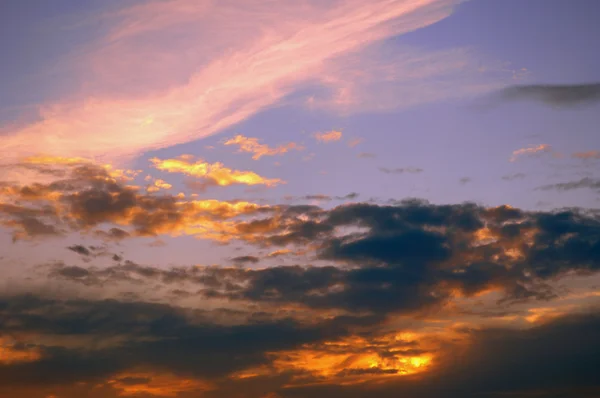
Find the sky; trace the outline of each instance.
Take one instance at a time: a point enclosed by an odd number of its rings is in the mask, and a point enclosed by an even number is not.
[[[2,0],[0,10],[0,398],[157,398],[313,398],[599,397],[600,339],[600,105],[599,1],[593,0],[217,0]]]

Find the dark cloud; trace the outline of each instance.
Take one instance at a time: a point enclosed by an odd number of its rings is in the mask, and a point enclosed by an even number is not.
[[[254,256],[240,256],[232,258],[232,261],[239,264],[253,263],[254,264],[259,262],[260,260],[258,257]]]
[[[84,246],[82,245],[72,245],[74,246],[69,246],[68,249],[74,252],[83,256],[89,256],[92,254],[90,250]]]
[[[315,245],[317,260],[333,263],[339,266],[279,266],[256,270],[204,267],[160,269],[131,263],[95,270],[85,277],[60,274],[62,278],[85,284],[99,284],[150,279],[166,283],[188,283],[201,286],[199,292],[206,297],[267,303],[294,303],[317,309],[341,309],[351,311],[366,311],[379,314],[416,312],[446,303],[457,290],[467,297],[492,288],[503,294],[503,300],[546,300],[556,295],[546,282],[558,276],[574,272],[597,272],[600,268],[600,217],[594,213],[575,209],[553,212],[527,212],[507,206],[488,208],[468,203],[460,205],[433,205],[423,201],[409,200],[393,206],[384,206],[361,203],[343,205],[327,211],[318,210],[311,206],[289,206],[284,229],[263,235],[259,245]],[[254,256],[244,256],[239,261],[259,262]],[[478,234],[484,230],[490,241],[482,241]],[[509,251],[518,251],[516,258]],[[264,223],[268,225],[273,221],[266,219]]]
[[[567,191],[578,189],[587,189],[600,190],[600,180],[593,179],[588,177],[586,177],[577,181],[573,181],[564,183],[549,184],[538,187],[537,190],[550,191],[548,190]]]
[[[353,192],[343,196],[333,196],[317,194],[318,195],[307,195],[298,197],[292,196],[287,196],[283,199],[290,201],[297,200],[314,200],[321,201],[344,200],[351,200],[357,198],[360,194]]]
[[[331,385],[290,389],[283,394],[282,398],[299,398],[305,396],[339,398],[361,398],[367,396],[390,398],[400,396],[410,398],[441,398],[472,397],[597,398],[600,394],[600,385],[596,372],[600,365],[600,316],[596,313],[583,315],[573,315],[525,330],[513,329],[464,330],[464,337],[469,340],[468,348],[463,350],[457,345],[440,354],[437,368],[421,377],[405,379],[366,388],[354,386],[346,387]]]
[[[343,200],[351,200],[356,199],[359,195],[358,193],[354,192],[353,192],[341,197],[336,197],[336,199]]]
[[[419,168],[410,167],[404,168],[398,168],[390,169],[388,168],[380,167],[379,170],[384,173],[389,174],[402,174],[406,173],[415,174],[423,172],[423,169]]]
[[[464,178],[460,178],[459,181],[460,184],[464,185],[472,181],[473,180],[469,177],[462,177]]]
[[[0,327],[0,334],[36,334],[67,337],[74,341],[84,336],[107,342],[97,347],[80,347],[70,343],[69,348],[57,345],[39,344],[32,347],[42,352],[42,358],[35,361],[0,367],[0,386],[37,385],[60,385],[65,383],[98,382],[126,369],[141,367],[204,378],[218,378],[248,367],[270,363],[267,353],[297,348],[305,344],[343,337],[349,334],[354,327],[364,325],[375,325],[382,320],[371,317],[340,317],[304,325],[290,319],[251,322],[239,325],[222,325],[211,321],[218,309],[211,312],[193,311],[164,304],[107,300],[53,300],[30,295],[0,298],[0,315],[3,321]],[[117,338],[119,343],[112,345],[108,342]]]
[[[588,84],[556,85],[545,84],[512,86],[504,89],[500,94],[500,98],[507,101],[520,100],[528,100],[540,102],[550,105],[559,106],[572,106],[600,102],[600,83],[586,83]]]

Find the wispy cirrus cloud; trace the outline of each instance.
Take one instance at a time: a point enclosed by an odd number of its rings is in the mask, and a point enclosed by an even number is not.
[[[305,83],[323,85],[337,93],[333,102],[355,97],[348,94],[377,88],[369,84],[351,88],[344,82],[335,79],[340,69],[357,65],[356,70],[363,70],[361,52],[370,45],[388,37],[403,34],[436,22],[450,15],[458,0],[378,0],[366,3],[356,0],[340,0],[334,8],[319,0],[300,3],[251,1],[242,7],[235,1],[221,2],[193,2],[173,0],[129,5],[101,16],[108,32],[87,46],[87,52],[71,60],[72,79],[82,82],[82,90],[64,95],[40,106],[38,119],[28,124],[4,130],[1,156],[4,161],[29,154],[46,153],[56,155],[123,160],[147,150],[174,145],[207,136],[240,122],[279,101]],[[409,49],[403,55],[405,61],[401,70],[390,68],[385,81],[399,81],[400,92],[407,82],[435,77],[437,72],[424,73],[423,62],[432,60],[420,54],[414,63]],[[470,60],[458,53],[438,60],[439,71],[448,70],[440,64],[449,62],[462,67]],[[419,86],[417,92],[429,93],[424,100],[440,97],[430,93],[440,86],[437,82],[426,90]],[[465,85],[449,82],[443,91],[457,93]],[[198,40],[209,35],[211,40]]]

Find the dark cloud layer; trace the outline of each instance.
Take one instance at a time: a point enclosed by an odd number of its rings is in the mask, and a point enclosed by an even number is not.
[[[536,85],[526,85],[512,86],[505,89],[500,93],[500,97],[504,100],[508,101],[519,100],[527,100],[541,102],[549,105],[560,106],[571,106],[595,103],[600,102],[600,83],[589,83],[585,84],[561,85],[540,84]]]
[[[600,367],[600,316],[596,313],[583,315],[570,316],[527,330],[493,329],[465,331],[471,340],[468,350],[450,350],[437,370],[421,378],[405,380],[386,385],[372,387],[367,391],[350,387],[327,386],[298,389],[282,396],[286,398],[298,398],[306,396],[316,396],[360,398],[370,396],[389,398],[400,396],[410,398],[504,397],[565,398],[597,398],[600,394],[600,382],[595,371]]]
[[[501,292],[506,300],[549,299],[555,295],[546,283],[551,279],[572,272],[597,272],[600,268],[600,217],[595,213],[575,209],[553,212],[527,212],[509,207],[485,208],[474,204],[450,205],[433,205],[426,202],[410,200],[395,206],[385,206],[366,204],[349,204],[326,211],[313,206],[291,206],[285,211],[284,229],[271,229],[257,245],[268,243],[279,247],[315,245],[317,259],[338,265],[319,266],[278,266],[253,270],[207,267],[160,269],[130,263],[94,270],[90,275],[62,271],[62,266],[53,271],[53,275],[87,284],[101,284],[130,280],[135,277],[152,278],[167,283],[174,281],[198,284],[199,294],[209,298],[223,298],[229,300],[304,305],[314,309],[341,309],[349,311],[365,311],[378,314],[412,313],[444,304],[458,293],[469,297],[492,288]],[[242,256],[233,261],[259,263],[257,256]],[[264,224],[269,225],[275,221],[264,219]]]
[[[237,371],[256,366],[271,366],[271,353],[317,344],[347,336],[366,326],[374,327],[382,322],[382,317],[339,317],[306,325],[293,320],[259,321],[238,325],[220,325],[209,320],[214,314],[161,304],[110,300],[55,300],[29,295],[0,298],[0,334],[5,335],[43,335],[46,342],[22,344],[15,349],[39,350],[42,359],[30,362],[0,365],[0,394],[17,393],[19,388],[72,386],[85,389],[85,397],[117,373],[140,366],[160,372],[164,371],[188,378],[208,379],[227,388],[244,381],[227,378]],[[595,397],[600,390],[596,372],[600,365],[600,317],[597,312],[561,318],[527,330],[509,329],[464,329],[458,331],[469,344],[466,349],[457,342],[448,341],[443,352],[439,352],[436,366],[417,378],[402,378],[386,384],[347,387],[331,385],[318,387],[282,388],[295,374],[258,378],[264,389],[276,391],[284,398],[305,397],[364,397],[376,395],[381,397],[434,398],[499,396],[580,397]],[[93,344],[85,346],[65,346],[49,343],[49,336],[76,341],[81,338],[91,338],[98,343],[118,340],[117,344]],[[406,342],[403,348],[409,356],[422,352],[414,342]],[[348,375],[364,375],[368,370],[347,370]],[[202,396],[217,397],[223,392],[217,390]],[[264,393],[244,395],[252,398],[264,397]],[[147,380],[127,380],[141,384]],[[28,395],[37,398],[45,395]]]

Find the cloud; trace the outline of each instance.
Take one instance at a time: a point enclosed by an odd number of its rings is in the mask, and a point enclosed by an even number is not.
[[[587,84],[555,85],[548,84],[526,85],[522,85],[507,87],[501,91],[500,96],[504,101],[527,100],[539,102],[549,105],[558,106],[573,106],[596,103],[600,101],[600,83],[585,83]]]
[[[158,192],[161,190],[168,190],[172,188],[172,185],[168,183],[161,179],[155,179],[152,184],[147,187],[146,190],[147,192],[152,193]]]
[[[362,152],[357,155],[358,158],[365,158],[363,159],[372,158],[370,159],[378,157],[376,155],[376,154],[371,153],[367,152]]]
[[[86,247],[82,245],[72,245],[74,246],[69,246],[68,249],[78,254],[85,256],[89,256],[92,254],[90,250]]]
[[[502,176],[502,180],[509,181],[520,179],[522,179],[526,177],[526,174],[522,173],[513,173],[515,174],[511,174]]]
[[[240,257],[236,257],[232,258],[232,261],[239,264],[251,263],[255,264],[259,262],[261,260],[257,257],[253,256],[238,256]]]
[[[212,200],[187,200],[180,195],[154,195],[141,193],[139,187],[127,184],[129,178],[117,173],[115,178],[113,169],[91,163],[75,163],[59,165],[64,173],[64,178],[28,184],[6,183],[0,191],[0,222],[14,231],[13,238],[18,239],[60,235],[69,231],[90,232],[92,228],[104,225],[110,228],[107,233],[98,229],[92,233],[105,240],[120,240],[129,236],[151,236],[161,234],[184,234],[209,237],[219,240],[236,231],[234,218],[258,212],[268,211],[269,206],[263,206],[243,201],[231,202]],[[245,173],[223,168],[211,169],[209,164],[208,177],[216,179],[222,178],[221,183],[230,183],[237,178],[262,178],[252,173]],[[197,172],[193,165],[182,161],[173,167],[190,168],[191,172]],[[55,167],[51,164],[34,165],[27,166]],[[163,163],[164,167],[170,167],[170,163]],[[129,228],[124,230],[118,227]]]
[[[460,178],[459,183],[463,185],[464,185],[472,181],[472,179],[468,177],[462,177],[464,178]]]
[[[270,353],[297,348],[304,344],[347,336],[354,326],[376,322],[372,317],[342,317],[305,324],[290,319],[278,321],[251,321],[236,325],[218,324],[212,316],[218,316],[219,311],[198,311],[191,313],[184,308],[155,303],[108,300],[56,300],[31,295],[2,297],[0,307],[4,322],[0,330],[1,335],[37,335],[37,343],[29,349],[38,351],[40,355],[12,366],[1,366],[0,371],[1,388],[14,388],[28,386],[64,386],[89,383],[89,389],[105,384],[121,392],[129,390],[127,386],[140,385],[140,391],[148,391],[170,384],[189,388],[176,388],[181,391],[196,389],[205,390],[214,385],[206,380],[228,384],[233,381],[229,377],[240,371],[269,362]],[[101,346],[90,347],[85,341],[90,338],[105,341]],[[67,345],[60,344],[60,337],[71,339]],[[194,380],[194,383],[181,384],[181,380]],[[51,336],[58,336],[53,343]],[[198,357],[205,358],[198,363]]]
[[[342,0],[333,7],[323,2],[311,1],[302,4],[255,1],[243,7],[222,2],[190,4],[182,0],[122,5],[118,10],[99,14],[92,22],[102,23],[104,35],[86,43],[86,53],[63,60],[72,81],[85,82],[84,90],[65,94],[40,106],[38,119],[26,125],[9,130],[3,134],[2,159],[7,162],[28,154],[44,153],[123,161],[144,151],[179,144],[211,135],[240,122],[271,106],[298,89],[319,80],[325,69],[336,70],[344,55],[360,56],[361,51],[373,43],[430,25],[449,16],[458,0],[382,0],[366,3],[354,0]],[[329,86],[336,87],[336,82],[329,82]]]
[[[595,190],[600,189],[600,180],[593,179],[586,177],[576,181],[567,182],[563,183],[549,184],[538,187],[537,190],[550,191],[548,190],[567,191],[578,189],[593,189]]]
[[[457,48],[434,51],[425,51],[421,49],[389,42],[373,43],[360,54],[343,54],[326,68],[319,80],[323,88],[307,99],[306,106],[311,110],[325,110],[346,116],[353,113],[388,112],[394,109],[404,109],[427,103],[454,100],[463,100],[498,90],[513,78],[503,65],[476,55],[472,50],[465,48]]]
[[[540,145],[523,148],[513,151],[512,156],[509,160],[511,162],[515,162],[519,158],[523,156],[530,156],[538,154],[547,153],[551,152],[552,150],[551,146],[546,144],[540,144]]]
[[[264,156],[271,156],[280,155],[288,152],[291,150],[304,150],[304,147],[296,143],[292,142],[272,148],[265,144],[260,144],[257,138],[251,138],[241,135],[237,135],[233,138],[225,141],[224,145],[239,145],[239,152],[247,152],[253,154],[252,159],[257,160]]]
[[[260,247],[273,246],[282,249],[313,247],[315,257],[329,266],[280,266],[249,270],[207,267],[166,270],[129,264],[115,266],[77,277],[75,281],[84,283],[109,284],[120,280],[128,282],[133,276],[197,285],[198,293],[209,299],[225,299],[231,302],[248,302],[284,305],[300,305],[317,310],[338,310],[379,314],[412,314],[446,305],[457,298],[471,298],[483,293],[495,292],[504,300],[545,300],[557,296],[547,283],[569,273],[598,272],[599,268],[600,222],[594,214],[573,210],[558,212],[527,212],[507,206],[486,208],[471,204],[441,206],[417,201],[406,201],[394,206],[383,206],[360,203],[343,205],[329,210],[322,210],[315,206],[293,206],[271,218],[237,224],[239,236]],[[254,256],[243,256],[244,261],[259,262]]]
[[[333,130],[328,132],[322,133],[318,132],[313,135],[317,141],[326,143],[330,142],[339,141],[342,137],[342,132]]]
[[[183,155],[178,158],[162,160],[157,158],[149,159],[156,169],[173,173],[180,173],[202,180],[200,186],[203,188],[210,186],[227,186],[235,184],[252,185],[263,185],[270,187],[283,183],[281,179],[271,179],[265,178],[251,171],[245,171],[233,170],[224,166],[222,163],[218,162],[211,164],[200,159],[195,161],[191,155]]]
[[[600,159],[600,151],[588,151],[586,152],[577,152],[572,154],[572,157],[579,159]]]
[[[560,287],[568,277],[597,277],[600,266],[600,222],[597,212],[581,209],[531,212],[509,206],[487,207],[471,203],[443,205],[412,199],[389,205],[354,203],[328,208],[306,205],[246,210],[246,219],[232,226],[247,249],[260,248],[260,253],[227,259],[252,266],[179,266],[143,265],[131,261],[83,266],[66,263],[41,264],[0,295],[0,395],[37,398],[55,394],[67,397],[100,395],[113,398],[138,392],[157,396],[264,397],[275,392],[284,398],[304,397],[457,397],[502,394],[518,396],[575,395],[592,398],[598,391],[596,372],[600,355],[598,309],[583,306],[596,301],[576,301],[578,312],[571,309],[568,295]],[[107,229],[110,221],[145,208],[144,218],[152,219],[156,209],[174,212],[155,221],[190,217],[184,200],[154,202],[161,198],[134,191],[132,204],[107,211],[95,201],[81,207],[104,217],[90,217]],[[63,204],[66,183],[87,189],[106,190],[118,197],[124,189],[100,170],[85,168],[52,183],[38,186],[35,191]],[[202,201],[210,220],[225,221],[242,211],[228,202]],[[310,256],[295,256],[293,265],[262,266],[261,258],[270,257],[269,261],[303,251]],[[70,217],[69,206],[60,215]],[[75,252],[85,251],[72,244]],[[304,259],[308,265],[295,265]]]
[[[402,174],[406,173],[413,174],[417,174],[423,172],[424,170],[420,168],[409,167],[405,168],[398,168],[392,169],[381,167],[380,166],[379,170],[384,173],[387,174]]]
[[[214,387],[209,383],[197,379],[180,377],[176,375],[166,373],[138,372],[124,372],[114,376],[114,377],[106,382],[111,387],[118,391],[120,396],[137,396],[140,394],[146,394],[159,397],[177,397],[181,393],[196,393],[213,389]]]
[[[352,148],[358,145],[364,141],[364,139],[360,138],[355,138],[348,141],[347,145]]]

